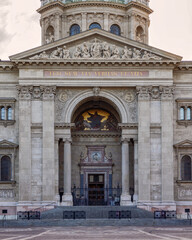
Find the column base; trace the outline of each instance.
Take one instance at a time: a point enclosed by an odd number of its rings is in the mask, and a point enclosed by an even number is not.
[[[133,206],[133,202],[131,202],[131,196],[128,194],[122,194],[121,196],[120,205],[123,206]]]
[[[73,206],[73,199],[71,194],[64,194],[62,200],[61,206]]]

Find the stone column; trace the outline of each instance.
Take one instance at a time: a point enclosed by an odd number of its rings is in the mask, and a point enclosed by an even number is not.
[[[45,19],[42,18],[40,21],[41,29],[41,42],[43,46],[45,43],[45,34],[46,36],[45,29]]]
[[[82,16],[82,23],[81,30],[82,32],[87,30],[87,13],[83,13],[81,14]]]
[[[62,37],[61,35],[62,38],[67,37],[67,22],[66,15],[63,14],[61,17],[61,24],[62,28],[61,31]]]
[[[138,140],[134,140],[134,201],[137,201],[138,199]]]
[[[61,14],[57,13],[55,15],[55,41],[60,39],[60,15]]]
[[[69,139],[64,139],[64,192],[62,205],[65,206],[72,206],[73,204],[71,190],[71,141],[73,140]]]
[[[54,97],[56,89],[56,87],[54,86],[42,86],[43,94],[43,168],[43,175],[42,198],[43,201],[51,201],[55,200],[55,160],[54,162],[55,156],[55,152],[54,145],[55,141],[54,134]]]
[[[174,169],[173,158],[173,95],[174,89],[171,85],[171,87],[161,87],[161,116],[162,134],[162,138],[161,136],[162,142],[162,202],[173,202],[174,200],[174,177],[173,173]]]
[[[59,204],[60,197],[59,194],[59,138],[55,139],[55,198],[58,204]]]
[[[131,198],[129,192],[129,143],[127,138],[122,138],[122,189],[121,202],[121,206],[126,206],[131,204]]]
[[[32,86],[17,86],[17,88],[19,96],[19,202],[27,202],[31,201],[31,96]]]
[[[109,31],[109,14],[108,13],[104,13],[104,30]]]
[[[138,99],[138,201],[141,202],[145,202],[150,201],[150,88],[148,87],[137,87]]]
[[[133,40],[135,40],[135,13],[132,13],[128,16],[130,16],[129,19],[130,23],[129,24],[129,38]]]

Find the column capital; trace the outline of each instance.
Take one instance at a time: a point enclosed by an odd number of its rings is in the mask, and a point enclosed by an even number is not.
[[[161,100],[173,100],[174,90],[175,90],[174,86],[160,86],[161,94]]]
[[[72,139],[70,138],[64,138],[63,141],[65,143],[70,143],[71,144],[72,143]]]
[[[27,86],[17,85],[16,87],[18,92],[19,98],[19,100],[31,100],[31,95],[33,88],[32,86]]]
[[[54,97],[56,93],[56,86],[42,86],[40,87],[43,94],[43,100],[49,100],[47,101],[54,100]]]
[[[130,138],[126,137],[122,137],[121,139],[121,143],[129,143],[130,142]]]
[[[136,88],[138,96],[138,100],[142,101],[146,101],[150,100],[151,86],[137,86]]]

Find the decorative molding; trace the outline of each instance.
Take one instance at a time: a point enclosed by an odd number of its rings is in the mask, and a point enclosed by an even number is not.
[[[151,87],[139,86],[136,87],[136,88],[138,96],[138,100],[141,101],[149,101],[150,99]]]
[[[21,100],[31,100],[31,94],[33,90],[33,87],[31,86],[27,86],[17,85],[17,89],[20,101]]]
[[[174,89],[176,89],[172,86],[160,86],[161,96],[161,100],[173,100]]]
[[[56,86],[40,86],[41,89],[43,94],[43,100],[49,100],[47,101],[54,100],[54,97],[56,93]]]
[[[13,149],[18,147],[18,144],[16,144],[12,142],[6,140],[2,140],[1,142],[0,140],[0,148],[3,149]]]
[[[12,189],[0,189],[0,199],[14,199],[15,195],[14,190]]]
[[[153,86],[151,90],[151,98],[154,100],[160,100],[161,92],[160,88],[158,87],[160,86]]]
[[[192,120],[177,120],[176,123],[177,121],[178,125],[181,125],[187,127],[191,125],[192,125]]]
[[[32,95],[32,99],[35,100],[41,100],[42,98],[43,90],[42,92],[42,87],[38,86],[33,86]]]
[[[14,120],[0,120],[0,125],[3,125],[5,127],[9,126],[14,125],[16,121]]]
[[[138,123],[119,123],[118,125],[120,129],[137,129],[138,127]]]
[[[93,94],[94,96],[98,96],[100,92],[100,88],[98,87],[94,87],[93,90]]]

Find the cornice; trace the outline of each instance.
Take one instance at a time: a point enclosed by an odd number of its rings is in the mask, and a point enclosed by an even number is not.
[[[54,7],[58,7],[62,9],[66,9],[82,7],[89,6],[87,7],[96,6],[105,7],[105,6],[114,8],[118,8],[123,10],[127,10],[133,7],[135,7],[146,12],[146,13],[150,14],[154,11],[153,10],[146,6],[140,3],[136,2],[131,2],[127,4],[117,3],[113,2],[95,1],[87,1],[89,2],[84,1],[85,2],[64,3],[66,4],[59,2],[53,2],[45,5],[38,9],[37,12],[41,14],[46,11]]]
[[[176,71],[192,71],[192,61],[183,61],[173,70]]]
[[[116,131],[118,132],[102,131],[80,131],[82,132],[78,131],[72,131],[72,137],[81,137],[85,138],[92,137],[121,137],[121,132],[120,132]]]
[[[9,61],[0,61],[0,71],[11,71],[9,70],[13,71],[11,70],[17,70],[15,68],[15,64],[13,62]]]
[[[179,64],[179,62],[178,61],[168,60],[153,60],[149,61],[141,60],[127,60],[127,61],[119,59],[115,60],[115,59],[108,60],[98,59],[89,59],[91,60],[85,59],[80,60],[78,59],[65,59],[67,60],[61,59],[57,59],[35,60],[37,59],[31,60],[26,59],[22,59],[20,60],[12,60],[13,64],[18,67],[31,66],[76,66],[81,66],[83,65],[93,67],[94,65],[97,66],[121,66],[140,67],[142,66],[151,67],[155,66],[160,67],[166,67],[168,66],[173,68]]]

